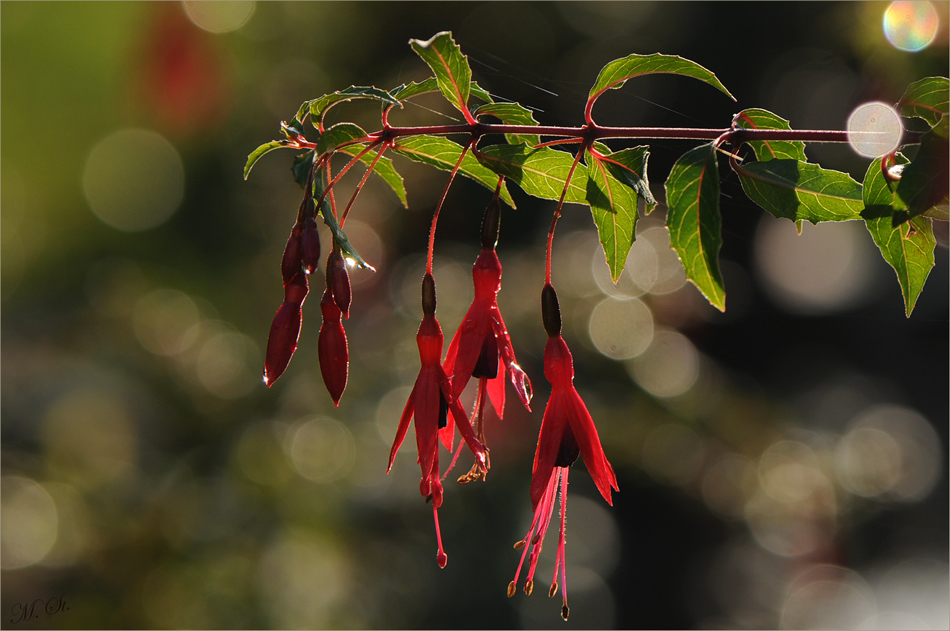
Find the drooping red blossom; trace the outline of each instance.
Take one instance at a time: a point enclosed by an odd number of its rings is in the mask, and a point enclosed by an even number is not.
[[[328,391],[337,407],[347,384],[348,372],[348,348],[346,335],[341,320],[342,313],[333,299],[331,291],[327,288],[320,303],[323,319],[319,335],[318,348],[319,362],[322,376]]]
[[[533,589],[534,575],[546,532],[551,520],[558,484],[561,490],[560,531],[554,576],[549,596],[553,597],[557,590],[559,571],[562,596],[562,617],[566,620],[569,614],[567,603],[565,541],[567,483],[569,468],[581,454],[596,486],[608,504],[612,505],[611,489],[619,490],[615,474],[603,451],[598,434],[586,406],[573,385],[574,372],[572,355],[560,334],[561,322],[556,293],[551,285],[547,283],[542,293],[542,314],[545,328],[549,335],[544,354],[544,372],[553,389],[544,413],[534,461],[530,495],[535,516],[526,537],[514,546],[524,549],[515,577],[508,587],[509,598],[514,594],[523,563],[530,547],[529,568],[524,590],[529,595]]]
[[[447,557],[442,546],[437,509],[442,505],[443,489],[439,474],[439,435],[452,428],[447,424],[449,411],[463,438],[475,456],[478,463],[484,468],[486,456],[485,449],[475,436],[465,411],[456,398],[452,396],[450,382],[440,363],[444,340],[441,328],[435,316],[435,285],[431,274],[427,273],[424,278],[422,303],[424,316],[417,335],[421,367],[415,383],[401,417],[391,451],[387,473],[391,470],[396,455],[407,434],[410,422],[414,417],[418,457],[421,469],[420,494],[432,503],[438,545],[437,560],[440,567],[445,567]]]
[[[285,284],[285,298],[274,317],[269,335],[267,344],[263,376],[264,383],[269,387],[282,375],[290,361],[296,349],[300,331],[303,303],[309,291],[307,276],[299,269],[296,274]]]
[[[497,303],[497,295],[501,287],[502,268],[495,250],[498,234],[500,214],[500,201],[497,190],[486,211],[482,229],[482,249],[473,266],[474,296],[472,304],[450,343],[443,365],[444,370],[451,380],[453,397],[458,398],[471,378],[479,378],[479,388],[476,400],[475,432],[480,441],[485,442],[482,413],[486,392],[499,418],[503,418],[505,399],[505,378],[507,372],[518,396],[529,411],[532,392],[530,381],[517,363],[513,347]],[[460,483],[471,481],[477,471],[473,471],[459,479]],[[450,433],[445,447],[451,449],[452,437]]]

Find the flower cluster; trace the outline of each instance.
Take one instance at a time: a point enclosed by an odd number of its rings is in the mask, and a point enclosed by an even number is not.
[[[436,209],[430,233],[428,265],[422,281],[422,319],[416,337],[421,366],[401,416],[388,459],[388,474],[413,422],[420,470],[420,494],[432,506],[439,567],[448,563],[441,536],[438,509],[443,505],[444,481],[466,445],[476,459],[469,472],[458,478],[458,483],[485,480],[491,465],[484,428],[487,400],[500,420],[504,418],[507,381],[528,411],[533,394],[531,382],[520,366],[496,299],[501,288],[502,267],[496,251],[500,222],[502,177],[482,221],[481,250],[473,266],[474,299],[443,356],[444,335],[436,315],[436,286],[431,267],[436,223],[442,201]],[[523,592],[531,595],[542,544],[553,516],[556,497],[560,491],[560,524],[554,576],[549,595],[562,591],[562,618],[568,619],[565,546],[566,504],[569,469],[581,454],[596,485],[608,504],[612,503],[611,490],[618,490],[616,477],[605,455],[589,412],[573,385],[574,373],[572,355],[561,335],[561,321],[556,292],[550,282],[550,240],[553,235],[553,223],[549,239],[546,283],[542,291],[542,320],[549,337],[544,354],[544,373],[552,388],[543,416],[534,462],[530,494],[534,516],[529,532],[514,547],[523,551],[514,580],[508,585],[508,595],[513,597],[526,558],[529,564]],[[342,232],[335,229],[335,205],[322,205],[333,183],[323,182],[329,175],[315,164],[312,168],[304,198],[280,265],[286,295],[271,326],[263,377],[268,388],[284,372],[296,348],[300,331],[302,306],[308,292],[308,282],[321,253],[315,218],[318,208],[333,231],[333,247],[326,261],[326,288],[320,303],[323,320],[319,333],[318,352],[322,378],[335,405],[339,405],[348,377],[348,348],[342,321],[350,316],[351,292]],[[478,380],[471,419],[460,399],[471,380]],[[456,428],[463,438],[444,472],[440,467],[440,443],[452,454]]]

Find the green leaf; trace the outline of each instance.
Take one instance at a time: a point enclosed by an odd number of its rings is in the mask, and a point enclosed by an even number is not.
[[[407,196],[402,176],[397,172],[391,160],[386,157],[381,157],[376,163],[373,172],[392,188],[404,207],[408,208]],[[358,155],[364,148],[360,145],[350,145],[339,150],[354,156]],[[362,162],[368,166],[372,164],[377,152],[371,149],[360,158]]]
[[[621,87],[628,79],[647,74],[675,74],[698,79],[718,89],[735,101],[735,97],[725,88],[713,73],[696,63],[678,56],[664,55],[658,53],[649,55],[632,54],[626,57],[612,61],[603,67],[589,93],[589,102],[592,102],[608,89]]]
[[[431,77],[421,82],[415,82],[408,84],[404,84],[390,91],[393,96],[402,101],[424,94],[441,91],[436,77]],[[470,84],[470,95],[474,96],[487,103],[492,103],[493,100],[488,92],[480,87],[474,80]]]
[[[333,213],[328,198],[324,198],[318,211],[331,231],[334,242],[340,249],[345,258],[353,260],[360,268],[375,271],[373,267],[366,262],[355,250],[337,221]],[[313,180],[313,198],[314,204],[324,194],[326,183],[326,170],[322,166]]]
[[[609,168],[610,164],[588,152],[585,157],[587,161],[587,198],[613,282],[617,283],[623,271],[629,251],[635,238],[638,196],[635,190],[616,177]]]
[[[911,84],[897,105],[901,116],[922,118],[933,127],[937,125],[941,118],[948,114],[950,97],[950,81],[944,77],[927,77]]]
[[[295,180],[301,188],[305,189],[309,178],[310,172],[313,166],[315,158],[315,152],[311,150],[296,156],[292,165],[291,169]]]
[[[286,147],[284,141],[275,140],[261,145],[249,154],[244,170],[244,179],[247,179],[251,170],[256,162],[264,155],[276,149]]]
[[[627,185],[640,197],[644,199],[646,215],[650,213],[658,205],[650,190],[647,174],[647,166],[649,155],[649,146],[639,146],[612,153],[601,150],[606,159],[605,163],[607,168],[615,178]]]
[[[804,149],[804,143],[800,141],[772,141],[751,141],[747,143],[752,149],[758,161],[766,161],[776,159],[789,159],[807,161]],[[735,116],[734,122],[737,126],[748,129],[791,129],[789,122],[773,113],[763,109],[754,108],[744,110]]]
[[[470,91],[471,71],[466,56],[464,56],[448,31],[444,31],[435,35],[429,40],[424,42],[416,39],[409,40],[411,47],[432,69],[442,93],[448,101],[460,111],[468,115],[467,103]]]
[[[318,142],[317,151],[321,155],[334,151],[340,144],[366,137],[366,132],[356,124],[345,122],[341,122],[327,129],[321,136]]]
[[[388,91],[372,86],[350,86],[350,87],[304,102],[300,107],[295,117],[301,124],[309,113],[314,127],[318,127],[318,122],[322,122],[328,110],[336,104],[357,99],[371,99],[394,105],[402,105]]]
[[[424,136],[402,137],[392,149],[399,154],[416,161],[447,171],[452,171],[464,147],[443,137],[422,135]],[[469,151],[464,158],[459,169],[459,173],[477,182],[494,192],[498,182],[498,175],[481,164]],[[505,184],[501,191],[501,199],[512,208],[516,207]]]
[[[893,220],[895,225],[927,211],[948,197],[948,188],[950,188],[950,143],[948,143],[948,125],[946,116],[930,131],[921,138],[920,148],[914,160],[905,167],[896,189],[897,201],[896,207],[905,212],[895,213]]]
[[[574,158],[572,154],[547,147],[533,148],[523,145],[496,144],[479,150],[478,161],[496,173],[510,179],[519,185],[527,194],[545,199],[558,200],[564,187],[566,178],[574,162]],[[575,169],[565,197],[565,202],[587,204],[587,175],[585,169]]]
[[[778,159],[765,162],[752,162],[741,165],[734,165],[744,191],[751,200],[776,217],[810,221],[815,224],[821,221],[844,221],[860,219],[864,205],[861,185],[845,173],[823,169],[817,165],[790,159]]]
[[[517,103],[490,103],[481,106],[475,111],[475,115],[488,114],[497,118],[505,124],[535,126],[539,124],[534,118],[531,111]],[[523,143],[532,146],[540,145],[540,136],[531,134],[505,134],[505,138],[509,144],[515,145]]]
[[[714,143],[709,143],[692,149],[679,158],[673,167],[665,185],[668,209],[666,222],[669,230],[671,245],[679,257],[688,278],[700,291],[712,305],[721,311],[725,311],[725,293],[723,280],[719,267],[718,256],[722,244],[719,202],[720,191],[717,155]]]
[[[920,293],[934,264],[934,250],[936,242],[933,234],[931,219],[924,217],[916,217],[896,227],[892,226],[892,215],[894,211],[895,196],[893,191],[894,185],[886,180],[881,170],[881,157],[871,162],[864,181],[864,202],[866,206],[864,213],[866,226],[883,257],[895,271],[904,297],[906,317],[910,317]],[[905,164],[909,161],[902,154],[896,154],[895,164]]]

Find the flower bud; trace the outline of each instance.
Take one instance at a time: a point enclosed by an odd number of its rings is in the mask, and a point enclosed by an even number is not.
[[[299,221],[294,224],[284,251],[281,263],[281,267],[282,277],[284,285],[290,282],[293,277],[301,268],[301,246],[302,236],[304,229],[304,224]]]
[[[338,405],[347,384],[348,372],[348,350],[346,334],[341,322],[341,312],[334,301],[331,292],[327,289],[321,301],[321,308],[323,319],[319,335],[318,348],[319,361],[322,377],[334,404]]]
[[[497,243],[500,226],[500,202],[497,190],[485,211],[483,219],[481,237],[482,249],[494,249]]]
[[[301,241],[301,258],[305,273],[310,274],[318,267],[318,263],[320,256],[320,244],[319,235],[316,222],[313,217],[308,217],[304,224]]]
[[[424,316],[431,316],[435,314],[436,308],[436,292],[434,279],[430,273],[426,273],[423,280],[422,287],[422,308]]]
[[[282,375],[289,363],[296,349],[300,330],[302,314],[301,308],[308,292],[307,276],[299,270],[285,285],[285,299],[275,315],[268,338],[263,377],[265,384],[269,387]]]
[[[542,319],[544,327],[550,338],[560,335],[561,329],[561,318],[558,300],[556,292],[550,284],[546,284],[542,291]]]
[[[334,301],[342,313],[344,317],[348,319],[351,300],[351,293],[349,276],[345,260],[339,250],[334,248],[327,260],[327,287],[331,290]]]

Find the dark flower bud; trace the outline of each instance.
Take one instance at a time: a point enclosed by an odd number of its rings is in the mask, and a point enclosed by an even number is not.
[[[541,304],[542,302],[542,317],[544,328],[550,337],[555,337],[561,334],[561,317],[557,295],[555,290],[550,284],[546,284],[542,291]]]
[[[304,229],[304,224],[298,220],[294,225],[284,251],[281,263],[282,278],[285,286],[301,268],[301,253],[302,237]]]
[[[334,301],[342,313],[344,317],[348,319],[349,310],[351,302],[351,292],[349,276],[345,260],[341,253],[338,249],[334,248],[327,260],[327,286],[331,291]]]
[[[285,297],[284,301],[299,308],[301,307],[308,293],[309,288],[306,274],[299,270],[289,281],[285,283]]]
[[[335,404],[338,405],[347,384],[348,372],[348,350],[346,334],[341,322],[341,312],[334,300],[332,294],[328,288],[321,301],[321,308],[323,319],[319,335],[318,348],[319,363],[323,379],[329,393]]]
[[[299,271],[285,285],[285,299],[275,315],[268,338],[263,377],[265,384],[269,387],[282,375],[289,363],[296,349],[300,330],[302,314],[301,308],[308,292],[307,276]]]
[[[422,304],[423,314],[426,316],[431,316],[435,314],[436,308],[436,292],[434,279],[430,273],[426,273],[423,280],[422,287]]]
[[[481,238],[481,244],[484,249],[493,249],[497,244],[500,225],[500,214],[501,206],[497,190],[486,210],[483,218]]]
[[[320,256],[320,244],[319,235],[316,222],[313,217],[308,217],[304,224],[301,241],[301,258],[305,273],[310,274],[317,268]]]

